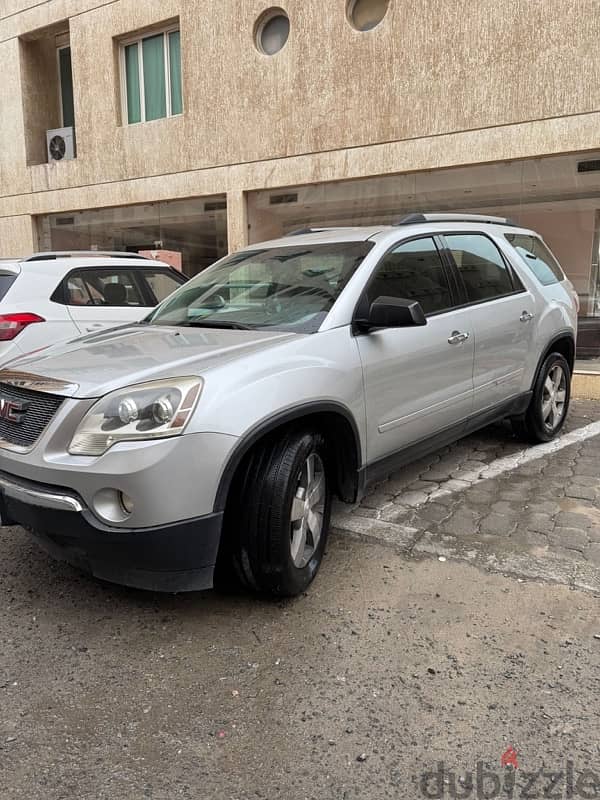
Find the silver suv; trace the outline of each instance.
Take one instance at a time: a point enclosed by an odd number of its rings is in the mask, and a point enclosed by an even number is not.
[[[200,590],[233,577],[255,591],[288,597],[303,591],[315,576],[323,557],[333,495],[353,504],[367,485],[407,462],[494,421],[510,418],[519,433],[534,441],[548,441],[560,431],[567,414],[575,346],[577,297],[557,262],[539,236],[500,218],[442,214],[411,215],[388,227],[309,229],[243,250],[216,263],[165,300],[143,322],[88,336],[17,360],[0,373],[0,488],[3,524],[20,524],[31,530],[50,553],[107,580],[156,591]]]

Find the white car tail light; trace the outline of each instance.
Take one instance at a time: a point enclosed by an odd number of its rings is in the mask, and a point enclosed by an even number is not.
[[[0,315],[0,341],[8,341],[12,340],[22,332],[28,325],[38,323],[45,322],[45,318],[33,313],[15,313]]]

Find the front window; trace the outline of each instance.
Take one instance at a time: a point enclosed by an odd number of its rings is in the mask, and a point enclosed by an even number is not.
[[[124,42],[121,47],[122,71],[124,76],[123,103],[125,111],[124,117],[129,124],[149,121],[181,114],[183,109],[181,71],[180,30],[175,27]]]
[[[309,333],[317,331],[345,286],[372,247],[372,242],[359,242],[292,246],[238,253],[206,270],[183,287],[157,309],[147,320],[153,324],[196,327],[267,329]]]
[[[177,277],[172,273],[165,270],[158,270],[154,272],[144,269],[143,274],[139,277],[145,280],[148,285],[157,304],[164,300],[178,288],[185,279]]]
[[[426,237],[401,244],[386,255],[381,263],[367,289],[367,295],[369,306],[381,296],[413,300],[420,303],[425,314],[432,314],[448,310],[453,304],[451,288],[440,256],[433,238]]]
[[[66,279],[62,288],[58,290],[62,295],[65,304],[69,306],[88,306],[121,307],[132,306],[141,307],[149,305],[143,298],[132,272],[127,270],[93,269],[89,268],[84,270],[72,272]],[[59,295],[55,294],[52,299],[60,303]]]

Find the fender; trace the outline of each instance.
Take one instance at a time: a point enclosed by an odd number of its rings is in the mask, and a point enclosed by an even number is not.
[[[568,339],[571,341],[573,348],[573,362],[569,365],[572,371],[573,371],[576,348],[575,338],[572,329],[563,329],[562,331],[555,335],[553,337],[546,346],[542,353],[537,365],[531,387],[532,389],[535,385],[544,361],[551,352],[553,347],[558,340]]]
[[[217,513],[224,512],[227,500],[233,478],[244,457],[255,444],[268,433],[285,424],[314,414],[331,413],[341,415],[349,424],[353,433],[356,463],[353,477],[355,485],[354,493],[358,484],[358,471],[362,463],[362,453],[361,442],[357,424],[353,415],[349,409],[341,403],[316,401],[299,405],[274,414],[267,419],[260,422],[243,435],[237,443],[228,460],[221,475],[214,503],[213,510]]]

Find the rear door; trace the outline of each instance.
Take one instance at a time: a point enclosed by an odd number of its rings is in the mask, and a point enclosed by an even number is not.
[[[38,264],[23,263],[23,267],[0,263],[0,364],[18,356],[76,336],[78,331],[64,306],[50,301],[50,295],[59,279],[53,264],[43,262]]]
[[[140,320],[156,304],[147,295],[147,287],[136,278],[136,270],[123,267],[85,267],[72,271],[66,278],[63,285],[64,301],[73,320],[81,333],[85,334]]]
[[[357,337],[365,379],[367,430],[367,459],[372,463],[448,428],[460,427],[471,411],[473,399],[473,336],[469,308],[458,308],[460,300],[450,271],[444,262],[435,239],[429,235],[400,243],[386,254],[374,272],[361,302],[369,305],[380,296],[395,297],[420,301],[427,318],[426,326],[380,329]]]
[[[474,412],[482,411],[504,402],[530,387],[525,386],[528,357],[535,338],[535,298],[523,285],[493,240],[486,233],[446,233],[444,241],[455,262],[464,295],[464,299],[470,311],[474,334]]]

